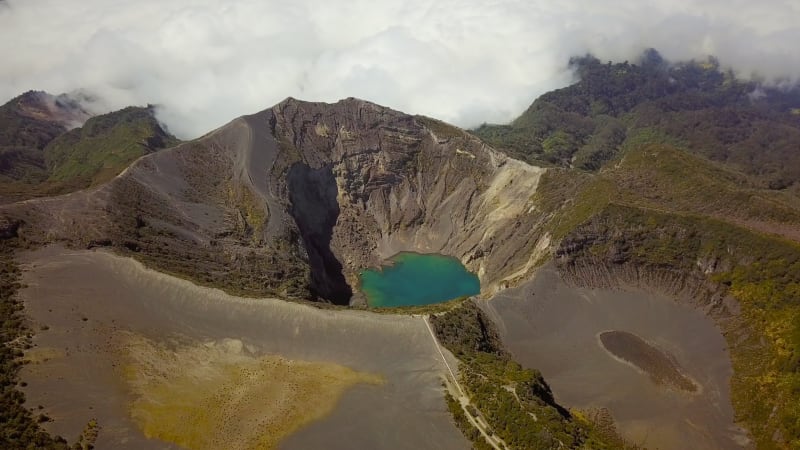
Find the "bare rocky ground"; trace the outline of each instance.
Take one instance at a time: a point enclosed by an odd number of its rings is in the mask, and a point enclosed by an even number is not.
[[[74,251],[51,247],[23,255],[25,289],[20,292],[37,330],[35,348],[22,375],[29,406],[44,405],[44,411],[55,420],[46,425],[49,430],[72,438],[90,418],[97,418],[102,427],[96,448],[174,448],[167,443],[146,438],[130,415],[131,406],[137,399],[137,392],[126,383],[124,373],[127,369],[119,343],[132,334],[167,348],[175,342],[196,347],[211,342],[239,342],[253,356],[279,355],[284,359],[342,366],[358,372],[382,376],[383,384],[360,384],[346,391],[329,416],[305,426],[280,444],[280,448],[361,448],[384,449],[415,448],[457,449],[469,447],[446,411],[441,382],[445,367],[421,317],[371,314],[367,312],[322,310],[309,306],[271,299],[245,299],[232,296],[144,268],[134,260],[99,251]]]
[[[199,139],[142,157],[111,182],[99,187],[63,196],[0,206],[0,234],[17,235],[34,244],[62,243],[75,248],[110,247],[146,263],[149,267],[248,296],[309,299],[345,305],[364,301],[356,291],[358,272],[400,251],[436,252],[454,256],[480,277],[484,295],[525,280],[546,253],[549,237],[542,227],[545,219],[532,198],[544,169],[509,158],[464,131],[431,119],[408,115],[361,100],[347,99],[333,104],[311,103],[288,99],[268,110],[239,118]]]
[[[363,300],[355,289],[358,271],[402,251],[434,252],[455,256],[480,277],[484,298],[501,292],[485,306],[503,331],[509,348],[524,365],[540,369],[567,407],[608,406],[625,434],[648,445],[677,449],[687,439],[703,448],[734,447],[745,438],[733,424],[728,390],[730,363],[722,336],[703,313],[646,292],[574,289],[562,283],[552,268],[533,273],[552,250],[544,216],[534,194],[544,171],[501,154],[469,134],[432,119],[411,116],[352,98],[328,105],[287,99],[269,110],[235,120],[197,140],[141,158],[107,185],[63,196],[0,206],[0,236],[18,236],[32,245],[59,243],[75,248],[105,247],[143,262],[149,267],[237,294],[359,305]],[[145,438],[129,418],[127,407],[136,399],[120,376],[120,335],[131,333],[160,345],[183,339],[190,349],[207,342],[239,341],[253,359],[275,354],[287,359],[344,366],[360,373],[382,375],[387,382],[381,386],[359,384],[343,392],[337,409],[282,441],[285,448],[462,448],[468,446],[445,410],[439,376],[445,371],[421,318],[318,309],[275,299],[246,300],[146,269],[132,260],[105,252],[69,251],[52,247],[25,255],[27,289],[22,292],[37,332],[37,347],[24,374],[31,406],[42,405],[55,420],[49,429],[70,436],[95,416],[103,427],[99,443],[114,448],[169,447]],[[653,386],[648,378],[612,358],[597,344],[596,333],[610,329],[632,332],[674,355],[689,377],[701,384],[700,394],[692,396]]]
[[[728,384],[732,371],[725,341],[711,319],[698,309],[664,296],[637,289],[585,289],[566,284],[551,265],[545,265],[528,283],[501,293],[482,305],[496,322],[507,347],[522,365],[539,369],[554,391],[557,401],[566,407],[584,409],[605,407],[610,410],[622,434],[633,442],[650,448],[669,449],[702,448],[707,449],[746,448],[748,441],[745,432],[734,424]],[[672,354],[684,372],[700,386],[696,394],[655,384],[647,374],[613,357],[598,343],[597,334],[607,330],[624,330],[635,334]]]
[[[469,445],[454,426],[442,400],[441,377],[445,370],[422,319],[417,317],[372,314],[367,312],[323,310],[279,300],[238,298],[147,269],[135,261],[103,251],[74,251],[52,247],[23,255],[26,288],[21,293],[37,330],[36,345],[23,374],[30,406],[45,405],[45,412],[55,419],[47,428],[68,437],[76,434],[90,418],[98,418],[102,428],[97,448],[175,448],[161,441],[146,438],[131,417],[131,406],[138,398],[120,374],[120,338],[132,333],[166,346],[182,343],[241,342],[253,356],[278,355],[288,359],[340,365],[361,372],[384,376],[384,385],[358,384],[344,391],[335,409],[325,417],[307,424],[280,442],[280,448],[465,448]],[[698,448],[746,448],[746,434],[734,424],[728,385],[731,369],[725,343],[711,319],[692,307],[642,290],[583,289],[566,285],[549,264],[522,286],[502,292],[482,305],[497,323],[507,346],[523,365],[540,369],[562,404],[571,408],[609,408],[624,436],[651,448],[678,449],[690,442]],[[699,393],[686,393],[654,384],[647,375],[611,357],[597,342],[597,333],[609,329],[628,330],[670,352],[683,369],[700,386]]]

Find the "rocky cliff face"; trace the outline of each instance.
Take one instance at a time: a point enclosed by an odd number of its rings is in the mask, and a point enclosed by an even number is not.
[[[28,239],[46,241],[63,240],[80,246],[109,245],[133,254],[157,268],[246,294],[310,298],[341,304],[359,300],[357,293],[358,272],[400,251],[437,252],[457,257],[480,277],[485,294],[525,278],[548,249],[549,237],[541,230],[544,219],[531,199],[543,170],[509,158],[461,130],[431,119],[411,116],[352,98],[333,104],[310,103],[289,99],[270,109],[241,118],[197,140],[140,159],[111,183],[95,190],[8,207],[1,213],[24,223],[19,229]]]
[[[274,107],[275,131],[284,154],[300,155],[290,168],[287,186],[293,216],[309,249],[317,244],[328,245],[339,262],[349,286],[356,286],[358,270],[374,265],[400,251],[438,252],[456,256],[482,278],[485,290],[496,289],[505,279],[526,266],[536,242],[540,238],[539,219],[529,199],[537,184],[542,170],[506,157],[460,130],[430,119],[409,116],[365,102],[349,99],[333,105],[311,104],[290,100]],[[308,196],[308,186],[321,191]],[[314,233],[303,231],[313,224]]]
[[[714,274],[730,271],[740,255],[730,247],[724,248],[725,241],[708,228],[689,219],[675,219],[659,213],[613,205],[579,226],[561,241],[553,253],[555,263],[564,280],[580,286],[598,288],[616,288],[624,285],[641,287],[658,291],[701,308],[710,316],[719,322],[732,318],[740,312],[737,302],[728,295],[724,285],[712,280]],[[713,239],[720,239],[719,248],[715,248]]]
[[[560,242],[554,253],[555,264],[564,278],[578,285],[592,287],[614,287],[629,284],[657,290],[702,309],[713,318],[726,339],[734,372],[731,378],[731,396],[737,419],[746,426],[758,448],[792,448],[794,436],[798,436],[800,368],[800,314],[797,308],[800,283],[800,245],[781,236],[759,233],[718,219],[689,214],[678,214],[611,203],[600,212],[578,226]]]

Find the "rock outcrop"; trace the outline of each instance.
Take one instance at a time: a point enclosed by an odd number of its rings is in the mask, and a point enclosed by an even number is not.
[[[659,216],[648,216],[648,212],[632,208],[611,206],[574,230],[560,242],[553,252],[555,264],[564,280],[583,287],[602,288],[616,288],[624,286],[636,286],[656,291],[691,304],[702,309],[719,323],[738,315],[739,305],[727,293],[725,287],[710,279],[709,274],[728,271],[732,266],[732,260],[722,258],[713,251],[698,248],[696,241],[701,231],[695,231],[693,223],[672,222]],[[644,229],[647,225],[654,229]]]
[[[532,198],[543,170],[505,156],[464,131],[430,118],[411,116],[361,100],[347,99],[334,104],[310,103],[288,99],[270,109],[238,119],[199,139],[141,158],[112,182],[93,190],[5,207],[0,213],[37,226],[24,229],[27,240],[64,241],[79,246],[110,245],[160,269],[244,294],[307,298],[342,304],[360,301],[357,289],[359,271],[402,251],[435,252],[455,256],[480,277],[484,293],[490,293],[527,277],[547,250],[549,238],[543,231],[543,219]]]

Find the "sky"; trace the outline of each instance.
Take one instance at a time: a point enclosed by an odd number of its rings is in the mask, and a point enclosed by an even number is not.
[[[712,54],[742,77],[758,76],[796,80],[800,77],[800,0],[556,0],[346,0],[80,0],[0,0],[0,103],[28,90],[44,90],[54,94],[83,90],[98,100],[87,106],[97,113],[132,105],[159,104],[158,116],[179,138],[194,138],[239,116],[263,110],[289,96],[305,100],[330,102],[347,97],[357,97],[410,113],[429,115],[466,128],[485,123],[506,123],[518,116],[537,96],[575,81],[567,66],[570,56],[591,53],[603,60],[635,60],[645,48],[655,48],[670,60],[702,59]]]

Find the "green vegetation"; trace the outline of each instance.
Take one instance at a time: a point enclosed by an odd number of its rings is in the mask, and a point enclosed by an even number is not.
[[[449,410],[457,426],[465,436],[472,442],[474,450],[493,450],[493,447],[484,438],[476,427],[472,425],[458,401],[451,396],[449,392],[445,391],[445,400]]]
[[[649,208],[697,213],[726,218],[753,224],[757,222],[800,224],[800,210],[772,190],[753,188],[747,177],[665,144],[647,144],[627,151],[619,164],[602,175],[611,177],[622,193],[622,200]]]
[[[46,144],[66,130],[65,126],[55,121],[45,120],[25,113],[28,105],[38,103],[40,93],[30,92],[11,100],[0,108],[0,182],[4,184],[17,183],[38,183],[44,181],[47,177],[42,157],[42,152]]]
[[[73,444],[73,450],[91,450],[93,449],[100,430],[100,427],[96,419],[91,419],[87,424],[75,444]]]
[[[415,119],[434,133],[435,133],[438,138],[443,139],[447,139],[464,138],[464,132],[460,129],[454,126],[433,118],[417,115]]]
[[[732,383],[732,396],[738,420],[746,424],[760,448],[789,448],[800,445],[800,373],[797,363],[800,346],[800,292],[797,287],[800,280],[800,250],[795,242],[764,234],[782,235],[794,239],[800,238],[800,210],[790,196],[770,190],[753,187],[749,177],[659,141],[659,133],[652,133],[625,148],[622,160],[596,174],[558,169],[545,174],[535,195],[543,212],[549,216],[548,226],[554,238],[562,240],[556,259],[565,267],[564,257],[594,265],[625,266],[639,273],[666,273],[677,280],[676,287],[695,281],[717,287],[740,301],[742,312],[737,322],[745,331],[727,333],[735,371]]]
[[[155,119],[152,108],[130,107],[115,112],[94,117],[88,120],[83,127],[72,130],[51,141],[44,150],[44,158],[49,174],[49,181],[84,187],[95,185],[111,179],[139,157],[156,150],[176,145],[178,140],[164,131]]]
[[[557,257],[565,271],[577,263],[614,268],[635,267],[635,272],[679,280],[684,286],[696,284],[718,310],[722,305],[713,299],[730,295],[738,301],[741,311],[739,315],[717,312],[730,348],[734,370],[731,384],[733,401],[737,419],[745,424],[760,448],[797,448],[800,444],[800,245],[778,237],[760,234],[716,219],[686,214],[673,214],[613,204],[574,231],[562,242]]]
[[[654,52],[647,52],[637,64],[603,64],[591,57],[575,59],[572,64],[582,81],[541,97],[518,119],[508,126],[483,126],[474,132],[512,155],[556,167],[543,175],[534,198],[558,247],[555,258],[563,273],[577,266],[605,266],[620,277],[641,276],[632,282],[670,281],[671,286],[657,286],[672,292],[689,289],[715,305],[711,312],[725,331],[733,359],[732,397],[738,420],[745,424],[760,448],[800,448],[800,275],[800,153],[796,152],[800,134],[800,120],[792,112],[800,103],[800,88],[780,91],[737,79],[720,71],[715,61],[668,65]],[[728,294],[739,302],[741,313],[720,313],[721,298]]]
[[[458,308],[437,316],[431,316],[431,323],[439,341],[461,361],[459,368],[462,385],[467,391],[476,414],[482,414],[494,433],[512,448],[528,449],[569,448],[605,449],[630,447],[617,436],[610,440],[607,433],[597,430],[583,414],[573,414],[557,404],[549,387],[538,371],[523,368],[513,360],[503,347],[495,327],[482,311],[471,301],[466,301]],[[482,449],[488,445],[481,435],[470,425],[461,408],[453,398],[448,396],[448,405],[458,426],[477,448]]]
[[[610,180],[580,172],[563,169],[551,169],[543,174],[534,197],[537,205],[544,214],[548,216],[548,230],[555,239],[561,239],[579,225],[590,219],[594,215],[602,211],[617,191],[615,184]]]
[[[748,177],[702,158],[680,150],[668,144],[657,144],[644,138],[638,146],[631,145],[625,150],[623,158],[612,166],[607,167],[597,174],[565,169],[552,169],[545,173],[534,196],[541,211],[549,217],[548,229],[556,239],[563,238],[578,226],[602,211],[611,203],[664,212],[709,216],[737,224],[756,231],[778,234],[794,239],[800,238],[800,204],[791,196],[771,190],[752,187]]]
[[[386,314],[402,314],[411,315],[436,314],[450,311],[459,307],[462,303],[470,301],[468,296],[464,296],[443,302],[425,305],[390,307],[373,307],[367,306],[363,308],[372,312]],[[320,303],[316,302],[315,305]]]
[[[47,422],[48,418],[42,414],[36,415],[24,406],[25,396],[17,387],[19,383],[19,372],[23,363],[24,351],[30,348],[32,333],[26,326],[23,314],[23,305],[16,299],[16,292],[21,287],[19,281],[19,269],[13,258],[15,247],[14,239],[0,240],[0,320],[3,324],[0,328],[0,448],[12,450],[30,448],[53,449],[69,449],[67,442],[59,436],[51,436],[41,428],[40,423]]]
[[[757,82],[737,80],[731,73],[721,71],[715,60],[669,64],[651,49],[635,63],[605,64],[591,56],[572,59],[571,66],[581,80],[577,84],[542,95],[517,119],[509,125],[484,125],[473,131],[480,138],[520,159],[542,164],[596,171],[617,158],[631,139],[640,139],[642,133],[658,137],[657,142],[671,144],[757,178],[758,187],[800,192],[800,155],[797,151],[797,143],[800,139],[800,117],[793,112],[800,104],[800,87],[789,90],[761,86]]]
[[[0,107],[0,202],[11,202],[36,197],[56,195],[82,189],[102,183],[114,177],[140,156],[164,148],[176,145],[179,141],[164,130],[155,119],[153,107],[131,107],[91,118],[81,127],[67,131],[67,123],[73,121],[76,109],[82,113],[81,120],[87,114],[61,97],[51,97],[44,93],[29,92]],[[57,106],[48,106],[51,101],[55,101]]]

